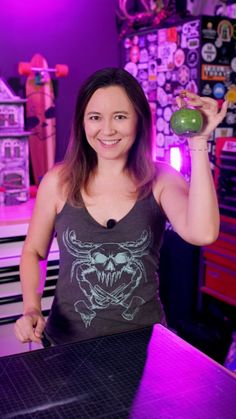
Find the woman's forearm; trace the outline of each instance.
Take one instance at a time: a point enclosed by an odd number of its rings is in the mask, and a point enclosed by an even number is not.
[[[40,279],[42,275],[40,265],[39,258],[35,252],[25,249],[24,248],[22,255],[20,265],[20,275],[21,283],[23,298],[23,313],[25,314],[36,310],[41,312],[41,304],[42,288]]]
[[[191,159],[191,175],[189,193],[187,216],[187,224],[191,225],[192,234],[196,237],[202,238],[203,242],[212,242],[217,238],[219,231],[219,226],[220,222],[218,205],[216,192],[215,188],[209,160],[206,139],[196,137],[189,142],[189,144]]]

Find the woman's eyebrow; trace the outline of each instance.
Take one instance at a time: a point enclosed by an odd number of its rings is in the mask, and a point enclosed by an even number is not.
[[[115,111],[114,114],[117,113],[127,114],[128,116],[129,112],[121,110],[119,111]]]
[[[100,115],[100,113],[95,111],[91,111],[86,114],[88,115],[92,114],[96,114]]]
[[[114,111],[113,114],[118,114],[120,113],[128,115],[129,113],[129,112],[121,110],[116,110],[118,111]],[[95,111],[91,111],[87,113],[87,115],[94,114],[99,115],[102,113]]]

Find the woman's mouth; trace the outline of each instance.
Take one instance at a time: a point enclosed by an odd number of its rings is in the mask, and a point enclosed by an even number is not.
[[[121,141],[120,139],[114,140],[105,140],[99,139],[99,141],[102,145],[106,147],[110,147],[115,145],[119,143]]]

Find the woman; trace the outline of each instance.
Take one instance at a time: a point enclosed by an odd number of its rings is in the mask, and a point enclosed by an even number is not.
[[[184,96],[189,104],[200,108],[207,121],[201,134],[188,139],[192,168],[189,186],[182,176],[167,164],[152,161],[152,124],[149,104],[138,82],[124,69],[108,68],[96,72],[82,86],[78,95],[71,139],[65,159],[45,175],[38,190],[36,203],[22,255],[20,269],[24,306],[23,316],[16,322],[15,331],[19,340],[23,342],[31,341],[41,343],[42,331],[53,344],[99,336],[138,328],[160,322],[165,324],[165,318],[158,294],[158,279],[159,251],[164,231],[166,218],[170,221],[175,231],[185,240],[196,245],[204,245],[216,240],[219,229],[219,211],[208,158],[207,145],[208,136],[223,119],[228,108],[225,101],[219,113],[214,99],[200,97],[190,92],[183,92],[182,97],[177,99],[179,106]],[[41,311],[39,284],[40,273],[39,261],[46,259],[52,238],[56,232],[60,250],[60,272],[53,303],[46,326]]]

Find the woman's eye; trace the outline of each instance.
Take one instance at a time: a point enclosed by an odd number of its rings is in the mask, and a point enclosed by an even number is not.
[[[99,116],[97,115],[92,115],[92,117],[91,115],[89,119],[95,121],[99,120]]]
[[[119,114],[115,116],[115,119],[122,120],[122,119],[126,119],[127,118],[126,115]]]

